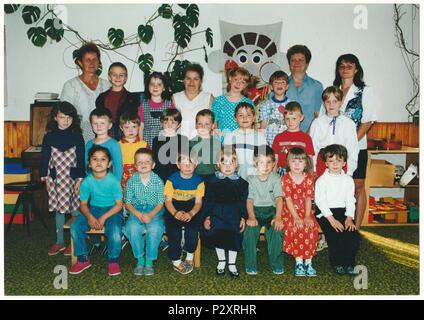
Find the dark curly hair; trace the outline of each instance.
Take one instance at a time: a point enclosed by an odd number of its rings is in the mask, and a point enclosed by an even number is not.
[[[78,61],[82,62],[82,60],[85,54],[93,52],[96,53],[97,57],[99,61],[99,65],[101,62],[100,63],[101,56],[100,51],[96,44],[93,42],[89,42],[85,43],[77,50],[75,62],[79,67],[81,66],[77,63]]]
[[[72,132],[77,133],[82,133],[80,122],[80,118],[75,107],[70,103],[66,101],[60,101],[55,104],[49,115],[49,118],[46,127],[46,132],[57,130],[58,126],[57,122],[55,118],[56,118],[59,112],[71,117],[73,122],[69,128]]]

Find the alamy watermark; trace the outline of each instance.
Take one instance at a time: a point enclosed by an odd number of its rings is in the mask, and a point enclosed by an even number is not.
[[[367,30],[368,28],[368,11],[367,6],[363,5],[356,5],[354,8],[353,12],[354,16],[353,23],[353,27],[357,30]]]

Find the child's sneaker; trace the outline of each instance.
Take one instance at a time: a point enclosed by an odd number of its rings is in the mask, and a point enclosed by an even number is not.
[[[144,269],[144,275],[149,276],[150,276],[154,275],[154,270],[153,266],[146,266]]]
[[[245,272],[249,275],[257,275],[257,270],[253,268],[246,268]]]
[[[334,270],[336,274],[341,275],[345,275],[346,273],[345,268],[343,266],[339,265],[338,265],[334,267]]]
[[[73,265],[71,267],[69,271],[70,274],[78,274],[91,267],[91,263],[89,259],[88,258],[85,262],[81,262],[79,261]]]
[[[56,243],[50,247],[48,251],[48,255],[51,256],[56,255],[62,251],[64,251],[66,249],[64,245],[62,244],[58,244]]]
[[[188,273],[192,272],[193,268],[194,267],[190,264],[186,264],[188,263],[181,262],[180,264],[176,266],[174,264],[174,270],[182,274],[188,274]]]
[[[112,262],[108,263],[108,272],[109,276],[116,276],[121,274],[121,272],[120,268],[119,263],[115,262]]]
[[[345,273],[349,275],[354,276],[358,275],[357,271],[356,273],[353,266],[347,266],[345,269]]]
[[[318,240],[317,245],[316,251],[318,252],[323,250],[329,247],[328,246],[328,245],[324,237],[322,237],[322,238]]]
[[[305,276],[306,274],[305,268],[303,263],[296,263],[295,268],[295,276]]]
[[[144,265],[137,265],[135,269],[134,270],[134,275],[138,276],[142,276],[144,273]]]
[[[312,267],[312,263],[309,263],[305,265],[305,270],[306,276],[310,276],[313,277],[317,275],[317,271]]]
[[[284,274],[284,269],[282,268],[277,268],[272,271],[274,275],[275,274],[278,275]]]
[[[71,245],[68,245],[65,250],[64,252],[64,256],[71,256],[72,254],[72,249]]]
[[[162,249],[160,250],[165,251],[169,246],[168,241],[167,241],[163,239],[162,239],[159,245],[159,249]]]

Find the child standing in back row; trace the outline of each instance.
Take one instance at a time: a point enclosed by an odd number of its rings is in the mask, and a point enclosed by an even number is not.
[[[85,175],[84,154],[84,143],[78,115],[74,106],[65,101],[55,105],[49,116],[49,120],[46,128],[48,133],[43,137],[41,169],[40,170],[41,180],[46,182],[46,187],[49,197],[49,211],[55,211],[56,229],[56,243],[49,248],[48,255],[55,255],[62,251],[67,255],[71,255],[71,246],[65,248],[64,239],[64,234],[65,214],[73,212],[79,208],[79,191],[82,180]]]
[[[303,149],[297,147],[290,150],[287,156],[287,173],[282,177],[283,191],[285,200],[283,210],[284,232],[284,241],[283,250],[295,258],[295,276],[316,276],[317,272],[312,265],[312,259],[316,254],[316,248],[318,236],[318,225],[312,211],[312,201],[314,197],[314,179],[310,172],[312,168],[309,157]]]

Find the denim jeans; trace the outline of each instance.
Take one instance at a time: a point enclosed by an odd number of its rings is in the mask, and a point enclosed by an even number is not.
[[[146,251],[146,259],[151,260],[156,260],[157,258],[159,244],[161,240],[165,229],[165,225],[163,216],[164,208],[148,223],[142,223],[134,214],[130,214],[125,226],[124,233],[131,245],[134,256],[137,259],[143,257]],[[146,214],[151,211],[155,207],[146,205],[144,206],[137,206],[135,207],[140,213]],[[143,237],[144,232],[146,232],[145,241]],[[146,241],[146,244],[143,242]]]
[[[121,252],[122,232],[122,226],[124,221],[122,211],[120,211],[106,220],[104,226],[105,235],[107,239],[108,257],[109,260],[119,258]],[[87,255],[86,232],[90,230],[87,218],[81,213],[71,225],[71,233],[74,243],[74,255],[78,257]],[[91,206],[90,211],[94,217],[99,218],[105,213],[113,207],[99,207]]]

